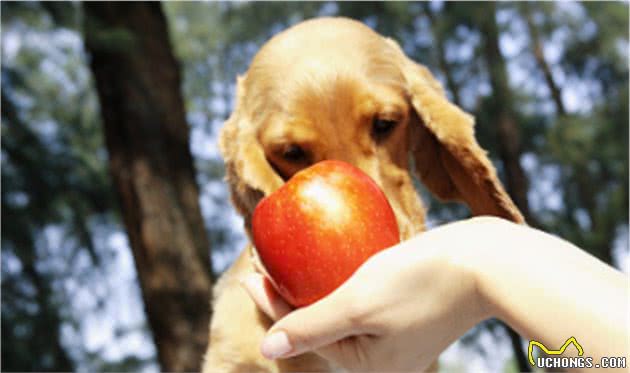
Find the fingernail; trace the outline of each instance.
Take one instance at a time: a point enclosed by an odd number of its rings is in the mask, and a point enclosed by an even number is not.
[[[276,359],[285,355],[289,353],[292,349],[290,342],[286,333],[282,331],[278,331],[271,334],[264,338],[261,347],[261,352],[265,358],[270,359]]]

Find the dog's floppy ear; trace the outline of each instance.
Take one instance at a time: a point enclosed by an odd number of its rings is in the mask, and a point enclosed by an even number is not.
[[[273,192],[282,185],[283,181],[274,171],[266,159],[263,149],[256,136],[256,129],[247,111],[243,108],[244,88],[244,77],[238,77],[237,84],[236,107],[221,130],[219,140],[219,147],[225,162],[226,176],[230,189],[232,200],[237,210],[244,216],[246,225],[249,231],[249,226],[251,215],[256,205],[261,198]]]
[[[426,68],[412,61],[403,54],[400,48],[396,46],[400,52],[402,71],[406,81],[409,98],[417,116],[417,124],[412,129],[412,138],[411,145],[416,168],[421,179],[428,188],[441,199],[462,201],[468,205],[474,215],[492,215],[502,217],[520,223],[524,222],[522,215],[503,188],[486,153],[476,142],[474,134],[474,120],[472,116],[448,101],[441,85]]]

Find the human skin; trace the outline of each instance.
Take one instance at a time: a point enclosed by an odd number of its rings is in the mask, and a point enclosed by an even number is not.
[[[628,277],[566,241],[543,232],[497,218],[481,217],[442,226],[431,230],[373,256],[344,284],[328,296],[307,307],[293,310],[277,295],[266,278],[260,275],[251,275],[243,280],[243,285],[257,305],[276,322],[270,329],[261,346],[262,354],[270,359],[291,357],[309,351],[313,351],[349,370],[372,371],[401,371],[426,369],[446,347],[482,320],[494,317],[504,321],[527,339],[534,339],[553,349],[558,348],[570,337],[575,337],[583,347],[585,356],[591,356],[596,363],[603,356],[630,356],[629,330]],[[570,356],[577,351],[569,348],[562,356]]]

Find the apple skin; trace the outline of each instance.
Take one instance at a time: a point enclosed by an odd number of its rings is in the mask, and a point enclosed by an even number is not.
[[[258,256],[277,291],[287,302],[296,307],[300,307],[311,304],[333,291],[352,275],[370,256],[400,242],[399,230],[395,215],[385,195],[371,178],[356,167],[341,161],[327,159],[297,173],[280,188],[262,200],[255,208],[252,219],[252,230],[254,243]]]

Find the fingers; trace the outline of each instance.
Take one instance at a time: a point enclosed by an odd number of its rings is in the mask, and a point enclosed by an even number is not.
[[[280,320],[270,329],[261,346],[261,352],[267,359],[285,358],[294,356],[332,344],[346,337],[357,333],[349,315],[345,312],[347,308],[341,296],[334,293],[309,306],[295,310]]]
[[[248,275],[241,280],[241,283],[252,299],[256,304],[260,310],[273,320],[276,321],[288,314],[292,309],[280,296],[274,289],[270,281],[262,275],[257,273],[253,273]]]
[[[273,320],[277,321],[293,311],[290,305],[286,303],[276,291],[270,281],[264,276],[257,273],[246,275],[241,281],[242,285],[256,304],[260,310]],[[291,354],[285,357],[294,356],[304,351],[311,342],[305,340],[299,336],[291,338],[295,341],[303,341],[294,348],[295,342],[290,342],[286,332],[275,333],[271,331],[261,347],[264,356],[271,359],[277,358],[286,353]],[[339,354],[339,344],[334,343],[319,348],[316,352],[320,355],[330,360],[335,360]],[[303,315],[301,311],[299,317],[312,317],[310,312]],[[289,329],[296,329],[291,326],[296,321],[288,321],[290,324]]]

